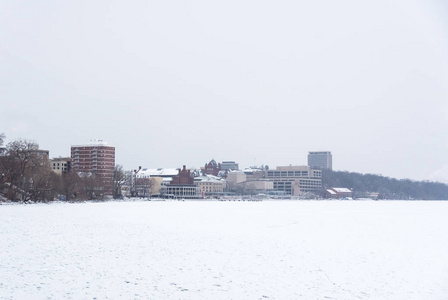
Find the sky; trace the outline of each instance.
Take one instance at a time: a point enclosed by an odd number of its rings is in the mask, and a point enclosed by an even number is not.
[[[313,1],[199,1],[56,1],[44,0],[36,2],[4,0],[0,2],[0,132],[6,133],[6,142],[21,138],[35,141],[53,157],[69,156],[71,145],[85,144],[94,139],[101,139],[116,147],[116,162],[126,169],[153,168],[201,167],[210,160],[239,162],[240,167],[265,164],[272,168],[283,165],[306,165],[308,151],[331,151],[333,155],[333,170],[378,174],[401,179],[448,181],[448,4],[443,0]]]

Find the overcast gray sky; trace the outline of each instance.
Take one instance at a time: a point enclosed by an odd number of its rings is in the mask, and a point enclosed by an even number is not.
[[[103,139],[116,147],[116,162],[128,169],[139,167],[200,167],[213,158],[218,161],[235,160],[243,167],[254,165],[305,165],[308,151],[323,150],[333,151],[334,169],[366,173],[379,173],[389,177],[448,181],[448,4],[441,0],[353,1],[137,1],[18,1],[0,0],[0,131],[5,133],[8,141],[21,138],[34,140],[53,157],[70,155],[70,145],[87,143],[92,139]]]

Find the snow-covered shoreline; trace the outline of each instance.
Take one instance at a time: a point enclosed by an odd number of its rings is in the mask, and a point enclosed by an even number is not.
[[[6,205],[0,207],[0,239],[2,243],[0,254],[0,299],[288,299],[448,299],[448,240],[448,201],[283,201],[119,201],[41,205]]]
[[[0,201],[0,205],[14,205],[51,204],[71,204],[94,203],[104,203],[117,202],[121,203],[132,202],[174,202],[179,201],[186,202],[218,202],[216,201],[225,202],[258,202],[262,201],[273,202],[315,202],[313,201],[322,202],[362,202],[366,201],[387,202],[411,202],[415,201],[420,202],[420,201],[427,202],[448,202],[448,200],[441,200],[405,199],[380,199],[376,200],[368,198],[346,199],[287,199],[265,198],[261,199],[255,198],[252,199],[248,198],[217,198],[195,199],[177,199],[155,198],[139,198],[134,198],[115,199],[93,200],[72,200],[68,201],[58,200],[44,202],[40,201],[34,201],[30,200],[25,202],[21,201],[15,201],[7,200],[6,198]]]

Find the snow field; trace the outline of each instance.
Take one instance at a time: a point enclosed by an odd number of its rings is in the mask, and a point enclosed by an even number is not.
[[[178,201],[155,202],[136,201],[130,202],[85,203],[75,204],[62,203],[27,205],[0,205],[0,299],[288,299],[448,299],[448,201],[268,201],[256,202]]]

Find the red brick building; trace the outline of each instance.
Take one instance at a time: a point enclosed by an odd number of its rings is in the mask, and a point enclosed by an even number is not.
[[[178,175],[173,176],[172,180],[169,185],[166,186],[167,190],[166,189],[167,194],[168,194],[175,198],[194,199],[199,197],[198,188],[194,183],[194,179],[190,171],[186,169],[186,167],[184,164],[183,168],[178,170]]]
[[[115,147],[107,145],[107,143],[101,140],[94,140],[90,144],[82,145],[77,145],[71,146],[71,150],[72,170],[76,172],[80,172],[88,174],[94,174],[102,178],[103,184],[106,189],[106,194],[112,194],[112,179],[115,166]]]
[[[175,185],[193,185],[194,183],[194,179],[191,174],[190,170],[187,170],[185,164],[182,169],[179,169],[179,171],[178,175],[174,176],[170,184]]]
[[[221,165],[217,163],[213,158],[208,164],[205,164],[204,169],[204,173],[210,175],[217,176],[218,174],[221,170]]]

